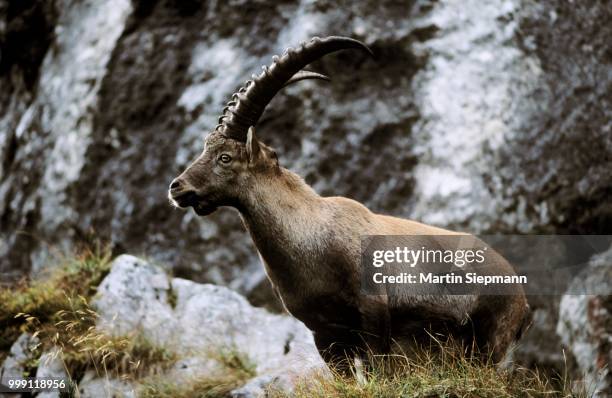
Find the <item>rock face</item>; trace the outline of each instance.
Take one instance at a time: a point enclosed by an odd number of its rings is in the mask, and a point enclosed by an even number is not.
[[[314,35],[342,34],[364,40],[378,56],[374,61],[359,53],[340,52],[310,66],[332,77],[331,84],[308,81],[287,88],[275,98],[257,127],[258,137],[278,150],[282,164],[299,173],[323,195],[345,195],[361,201],[374,210],[477,233],[611,233],[612,147],[611,3],[607,2],[570,2],[559,0],[430,1],[424,0],[361,2],[338,7],[337,2],[308,0],[207,2],[196,0],[82,0],[0,0],[0,274],[9,280],[42,267],[54,252],[72,249],[93,236],[109,241],[115,252],[143,253],[173,268],[174,274],[198,281],[232,286],[262,305],[272,300],[252,245],[234,210],[223,209],[205,219],[169,208],[166,197],[167,184],[202,150],[202,135],[211,130],[231,93],[273,55]],[[536,324],[525,340],[524,361],[560,362],[559,342],[551,338],[558,320],[558,300],[535,300]],[[551,343],[550,350],[541,348],[544,340]]]
[[[99,315],[98,328],[119,335],[141,333],[149,340],[178,354],[180,359],[171,372],[173,381],[195,375],[213,376],[224,369],[213,359],[224,351],[235,351],[245,356],[254,367],[257,377],[244,388],[252,392],[254,384],[262,390],[271,384],[278,388],[289,389],[297,377],[325,367],[314,345],[312,334],[302,323],[285,315],[276,315],[250,305],[245,298],[224,287],[197,283],[178,278],[168,278],[163,270],[135,257],[124,255],[117,258],[112,265],[110,274],[103,280],[98,290],[99,298],[93,303]]]

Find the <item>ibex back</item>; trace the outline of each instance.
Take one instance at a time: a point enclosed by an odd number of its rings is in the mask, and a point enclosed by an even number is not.
[[[408,296],[392,299],[385,295],[363,295],[360,290],[361,260],[360,235],[413,235],[418,236],[451,235],[456,233],[416,222],[373,213],[356,201],[341,197],[321,197],[297,175],[280,166],[275,151],[258,140],[253,129],[268,103],[282,87],[302,79],[328,79],[314,72],[300,71],[303,67],[328,53],[350,48],[372,53],[367,46],[357,40],[341,37],[322,38],[314,38],[295,49],[290,48],[259,75],[250,80],[232,97],[214,130],[206,136],[203,153],[170,185],[169,196],[172,203],[181,208],[193,207],[198,216],[206,216],[221,206],[231,206],[238,210],[259,252],[270,280],[288,312],[303,322],[313,333],[317,347],[328,364],[333,364],[348,356],[359,355],[367,349],[379,353],[390,353],[395,343],[414,341],[431,332],[440,332],[474,340],[483,352],[489,353],[495,361],[501,360],[510,344],[521,335],[529,311],[522,288],[516,285],[514,294],[494,296],[473,295],[465,296],[432,295],[418,299]],[[507,275],[514,275],[512,268],[500,255],[488,256],[487,271]]]

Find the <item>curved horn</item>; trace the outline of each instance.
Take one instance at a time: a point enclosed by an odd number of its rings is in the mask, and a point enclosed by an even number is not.
[[[283,86],[283,88],[298,81],[309,79],[317,79],[326,81],[330,81],[331,79],[327,76],[326,75],[310,71],[299,71],[289,79]]]
[[[215,130],[230,138],[245,142],[248,128],[256,124],[267,105],[281,88],[296,81],[311,78],[317,78],[324,79],[323,75],[316,76],[311,72],[298,73],[303,67],[327,54],[344,49],[354,48],[362,50],[373,56],[372,51],[364,44],[357,40],[345,37],[334,36],[323,38],[314,37],[307,42],[303,42],[297,49],[288,48],[281,57],[273,56],[273,62],[269,67],[263,66],[263,72],[250,80],[233,95],[231,100],[224,109],[223,113]]]

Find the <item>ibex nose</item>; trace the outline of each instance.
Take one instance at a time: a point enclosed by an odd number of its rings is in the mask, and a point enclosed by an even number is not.
[[[171,183],[169,187],[170,190],[176,190],[180,188],[182,184],[182,182],[177,178],[171,182]]]

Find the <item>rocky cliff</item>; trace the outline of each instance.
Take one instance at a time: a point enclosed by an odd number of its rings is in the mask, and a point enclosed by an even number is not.
[[[260,304],[271,302],[256,254],[234,211],[224,209],[205,219],[170,208],[166,198],[167,185],[202,148],[202,135],[211,129],[230,94],[273,55],[314,35],[340,34],[360,38],[374,49],[376,61],[355,53],[338,53],[314,64],[311,69],[331,75],[332,83],[302,82],[279,93],[257,127],[259,138],[279,150],[281,164],[299,173],[323,195],[345,195],[361,201],[374,210],[477,233],[610,233],[612,222],[612,95],[611,3],[607,2],[569,2],[558,0],[431,1],[425,0],[338,3],[329,1],[251,1],[209,2],[194,0],[48,0],[0,1],[0,269],[5,280],[41,269],[53,254],[70,250],[94,237],[111,242],[114,252],[144,254],[171,267],[175,275],[230,286]],[[559,321],[558,300],[535,300],[535,336],[549,335]],[[560,363],[559,341],[551,341],[550,353],[541,348],[542,338],[532,337],[543,362]],[[524,360],[536,360],[533,350]]]

